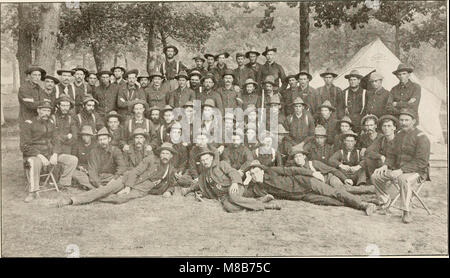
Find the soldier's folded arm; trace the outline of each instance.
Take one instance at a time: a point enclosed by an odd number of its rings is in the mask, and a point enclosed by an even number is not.
[[[313,166],[317,169],[323,174],[328,174],[330,173],[337,177],[343,182],[348,178],[341,172],[341,171],[336,168],[331,167],[320,161],[313,161]]]
[[[126,99],[125,97],[126,89],[123,88],[119,90],[117,100],[117,106],[120,108],[128,108],[128,101],[124,100]]]
[[[338,150],[330,157],[329,161],[329,165],[333,167],[338,168],[341,163],[342,159],[341,154],[341,152],[342,151]]]
[[[37,109],[39,103],[35,101],[34,102],[33,94],[30,92],[25,88],[20,87],[19,89],[18,96],[24,106],[31,110],[31,109],[33,110]]]

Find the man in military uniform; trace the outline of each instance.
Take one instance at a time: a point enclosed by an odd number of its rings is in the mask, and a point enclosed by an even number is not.
[[[137,77],[137,81],[140,85],[141,88],[145,91],[149,85],[150,83],[150,76],[146,75],[142,75]],[[147,93],[144,94],[147,95]]]
[[[261,97],[257,90],[258,86],[258,84],[255,80],[250,78],[246,80],[243,86],[243,92],[241,93],[241,97],[243,102],[242,104],[242,108],[244,111],[249,107],[247,106],[252,105],[256,107],[257,103],[260,102],[260,97]]]
[[[69,112],[72,114],[78,113],[81,108],[81,103],[85,92],[77,91],[74,84],[70,82],[74,71],[66,69],[57,70],[57,73],[60,77],[60,83],[55,86],[55,98],[58,99],[61,95],[65,95],[70,97],[75,104],[74,108]]]
[[[333,84],[334,78],[338,77],[337,76],[337,75],[334,71],[329,68],[327,68],[324,72],[320,74],[324,81],[324,86],[318,88],[317,91],[318,96],[317,97],[317,104],[319,104],[323,103],[327,100],[330,102],[333,107],[337,107],[337,102],[339,97],[340,98],[342,94],[342,90],[338,87]]]
[[[95,96],[95,92],[98,85],[98,83],[97,85],[98,79],[97,74],[93,71],[89,71],[85,78],[85,80],[89,89],[88,88],[88,93],[89,93],[93,96]]]
[[[76,140],[77,131],[74,122],[73,115],[70,115],[69,111],[73,108],[74,104],[72,99],[66,95],[62,95],[57,99],[55,104],[56,110],[52,117],[53,122],[56,128],[56,137],[57,135],[61,144],[61,153],[66,154],[72,154],[72,148]]]
[[[118,89],[126,87],[127,83],[125,79],[124,80],[124,76],[127,71],[124,67],[120,66],[115,66],[110,69],[111,74],[114,78],[114,82],[111,82],[114,87],[117,87],[117,91]]]
[[[258,81],[261,79],[260,77],[262,66],[261,64],[257,62],[257,59],[259,55],[260,57],[260,53],[253,48],[252,49],[246,52],[245,55],[246,58],[250,60],[249,61],[245,66],[253,71],[255,79],[254,77],[253,79],[257,81]]]
[[[300,143],[304,141],[308,136],[313,136],[315,127],[314,121],[310,113],[306,110],[307,106],[301,97],[297,97],[293,102],[292,105],[294,108],[294,113],[288,116],[284,125],[289,132],[289,135],[285,137],[287,150],[290,152],[291,147]]]
[[[275,87],[280,88],[281,92],[286,88],[287,84],[282,82],[284,82],[286,78],[285,71],[281,65],[275,62],[275,53],[277,52],[277,48],[272,48],[266,47],[266,48],[262,55],[266,57],[266,63],[262,67],[259,76],[259,82],[261,83],[265,80],[267,76],[271,75],[274,79]]]
[[[233,70],[233,74],[235,79],[233,83],[240,87],[238,88],[243,88],[244,83],[247,79],[251,78],[255,80],[256,76],[255,71],[247,67],[244,63],[245,59],[245,55],[242,53],[236,53],[236,56],[237,68]]]
[[[223,52],[218,54],[215,57],[215,61],[217,61],[217,63],[215,67],[211,70],[209,71],[213,73],[216,82],[215,87],[216,90],[224,86],[223,76],[228,67],[225,61],[230,56],[228,52]]]
[[[200,97],[202,93],[202,87],[200,81],[202,79],[202,75],[200,71],[196,70],[192,70],[189,74],[189,86],[195,93],[195,99],[200,99]]]
[[[360,82],[363,77],[357,70],[352,70],[350,73],[344,76],[349,82],[349,87],[344,90],[338,104],[337,110],[338,114],[338,118],[342,118],[344,115],[348,115],[351,119],[354,124],[355,122],[354,130],[357,134],[361,131],[359,124],[361,122],[361,118],[365,115],[367,98],[366,90],[360,86]]]
[[[390,93],[382,86],[383,76],[376,72],[372,72],[369,80],[371,85],[371,89],[368,92],[367,109],[366,113],[375,115],[379,118],[386,114],[387,106]]]
[[[266,130],[268,130],[272,131],[271,122],[272,124],[272,116],[274,121],[275,120],[275,116],[278,120],[273,122],[273,126],[274,130],[278,129],[279,124],[285,124],[286,120],[284,113],[281,112],[281,103],[279,95],[274,95],[269,99],[268,108],[265,112],[266,112]]]
[[[429,179],[430,142],[427,136],[420,130],[416,126],[417,113],[412,109],[405,108],[400,111],[399,120],[402,130],[395,135],[395,145],[396,163],[389,168],[390,165],[385,165],[375,170],[372,180],[381,197],[389,202],[389,196],[386,192],[390,185],[389,181],[397,183],[400,189],[400,208],[403,212],[402,220],[404,224],[412,222],[412,218],[410,209],[410,205],[412,196],[412,188],[419,183]]]
[[[210,199],[218,199],[226,212],[236,212],[244,210],[255,211],[261,211],[267,209],[282,209],[278,204],[266,204],[261,200],[244,197],[245,189],[242,183],[241,176],[237,170],[231,167],[229,163],[225,161],[218,161],[213,151],[205,147],[199,154],[199,158],[203,168],[203,170],[200,175],[198,183],[194,183],[187,192],[192,191],[200,190],[203,197]]]
[[[75,143],[72,149],[72,154],[78,158],[78,164],[76,168],[76,172],[82,172],[78,173],[74,173],[74,176],[82,175],[81,173],[87,174],[88,174],[88,162],[90,153],[92,149],[96,147],[96,142],[93,140],[94,134],[92,127],[88,125],[84,125],[79,133],[79,139]],[[93,189],[93,187],[87,189]]]
[[[302,71],[298,74],[299,86],[299,95],[305,102],[308,105],[311,115],[316,116],[317,114],[317,107],[321,104],[319,103],[318,102],[318,94],[317,90],[309,86],[309,82],[312,80],[312,76],[307,72],[306,71]]]
[[[257,108],[267,108],[271,97],[275,95],[277,95],[281,98],[282,97],[278,90],[278,87],[276,87],[275,79],[272,75],[268,75],[262,83],[263,89],[263,93],[262,91],[261,97],[257,103]]]
[[[308,159],[311,160],[320,161],[328,165],[330,157],[333,155],[333,146],[327,143],[327,137],[328,139],[327,133],[328,131],[321,125],[316,125],[314,132],[314,137],[308,140],[305,140],[304,148],[308,153]]]
[[[83,106],[82,110],[78,114],[74,116],[74,123],[76,128],[77,134],[80,129],[81,131],[82,126],[86,125],[90,125],[95,132],[103,127],[104,127],[104,121],[102,116],[95,112],[95,106],[98,105],[98,101],[91,96],[87,95],[83,100]],[[78,139],[77,135],[74,136]]]
[[[52,107],[56,106],[55,105],[56,98],[55,97],[55,85],[59,83],[59,80],[53,76],[47,75],[40,80],[44,81],[44,83],[42,99],[51,103]]]
[[[383,136],[377,132],[377,126],[378,120],[377,116],[376,116],[372,114],[367,114],[369,115],[364,116],[362,120],[361,121],[361,127],[365,128],[364,129],[364,133],[361,136],[359,142],[358,148],[360,148],[362,157],[363,156],[365,156],[366,149],[376,140],[381,137]]]
[[[90,88],[85,82],[85,77],[89,74],[88,70],[80,66],[75,67],[77,68],[72,69],[72,74],[74,78],[73,86],[75,87],[76,95],[78,95],[82,98],[84,95],[88,94],[92,95],[92,91],[91,93]]]
[[[287,116],[293,113],[292,106],[291,108],[290,104],[296,97],[300,96],[299,91],[300,91],[298,87],[298,75],[296,74],[290,74],[286,76],[285,83],[289,85],[289,88],[287,88],[282,92],[281,96],[283,100],[283,105],[284,105],[283,109],[285,113],[286,117]]]
[[[338,121],[338,129],[336,134],[334,138],[333,147],[333,151],[335,152],[343,148],[343,138],[345,133],[353,129],[353,125],[352,121],[348,116],[344,116],[343,118]]]
[[[169,45],[163,48],[163,52],[165,55],[165,60],[160,66],[159,70],[164,77],[165,81],[163,82],[167,83],[168,91],[172,91],[178,88],[178,83],[175,77],[182,71],[187,71],[187,67],[181,62],[176,60],[175,57],[178,53],[178,49],[173,45]]]
[[[98,143],[90,152],[88,164],[87,174],[80,171],[74,174],[74,178],[81,186],[89,188],[95,188],[104,187],[109,182],[114,179],[117,179],[124,174],[127,169],[125,161],[122,152],[116,147],[110,144],[112,138],[106,127],[100,129],[96,135]]]
[[[155,137],[152,138],[152,140],[151,145],[153,149],[156,149],[161,146],[164,142],[169,142],[170,144],[170,134],[169,134],[171,126],[175,123],[173,111],[173,109],[170,105],[166,105],[161,111],[163,114],[163,119]]]
[[[96,88],[94,97],[98,102],[98,106],[97,111],[100,115],[104,116],[111,111],[117,111],[117,98],[119,87],[123,86],[116,86],[110,83],[110,76],[111,72],[107,71],[101,71],[96,74],[100,80],[100,85]],[[122,84],[127,85],[124,83],[120,83]],[[119,70],[121,69],[116,69]]]
[[[133,133],[137,128],[141,128],[145,130],[149,136],[149,140],[151,140],[152,136],[150,136],[150,133],[155,134],[157,127],[153,124],[151,120],[144,117],[145,113],[148,109],[148,105],[144,100],[140,99],[136,99],[131,101],[129,107],[130,112],[131,116],[125,120],[123,125],[124,133],[125,140],[126,144],[130,144],[133,139]],[[159,118],[159,108],[156,108],[158,113],[158,120]]]
[[[391,89],[388,101],[388,111],[391,115],[398,116],[401,109],[404,108],[408,108],[414,111],[418,116],[418,110],[420,102],[421,96],[421,89],[420,85],[410,80],[410,75],[413,71],[413,68],[409,66],[404,64],[400,64],[397,69],[397,70],[392,73],[398,78],[400,82],[395,86]],[[417,119],[416,119],[418,124],[418,117]]]
[[[215,55],[209,53],[205,53],[204,56],[206,60],[207,64],[206,68],[207,72],[212,72],[212,71],[215,67]]]
[[[149,106],[153,106],[164,107],[165,104],[166,106],[166,97],[169,92],[169,86],[166,84],[163,85],[162,83],[164,76],[157,70],[155,70],[149,74],[152,81],[151,85],[150,85],[146,91],[147,93],[147,102]]]
[[[220,96],[221,95],[223,108],[222,115],[225,113],[227,108],[229,109],[242,108],[242,99],[240,91],[236,91],[234,87],[233,86],[233,81],[235,80],[235,76],[232,70],[227,68],[224,72],[222,77],[224,86],[219,88],[218,87],[217,91]]]
[[[119,88],[118,92],[117,101],[118,113],[123,116],[128,116],[130,111],[129,107],[132,102],[136,99],[140,99],[144,101],[146,100],[146,92],[141,88],[137,84],[137,77],[139,73],[137,69],[127,71],[124,77],[128,81],[127,85]]]
[[[151,140],[157,135],[161,125],[161,116],[160,118],[161,108],[154,106],[149,108],[149,113],[148,111],[150,122],[150,132],[149,130]]]
[[[243,143],[243,135],[236,131],[232,136],[232,144],[227,145],[224,150],[222,156],[222,160],[226,161],[230,164],[232,168],[237,169],[242,178],[244,175],[243,171],[249,164],[254,159],[252,153]]]
[[[189,78],[187,72],[183,70],[178,74],[177,74],[175,78],[178,82],[178,88],[171,92],[166,96],[167,100],[167,103],[171,106],[175,108],[180,108],[184,106],[188,101],[193,101],[195,98],[195,93],[192,89],[188,87],[188,83],[187,83]]]
[[[320,172],[300,167],[265,167],[258,161],[254,161],[244,170],[250,172],[251,179],[249,183],[248,191],[252,192],[253,196],[259,197],[265,194],[270,194],[277,198],[295,200],[301,200],[324,205],[328,205],[331,203],[317,202],[317,196],[324,197],[328,197],[333,201],[332,205],[347,206],[359,210],[365,211],[366,215],[372,215],[375,210],[375,205],[364,202],[357,196],[339,188],[334,188],[324,182],[324,177]]]
[[[218,108],[222,113],[223,109],[222,98],[220,94],[215,90],[215,85],[216,81],[214,76],[212,73],[208,73],[202,78],[201,82],[203,85],[202,89],[203,89],[202,93],[199,95],[197,95],[197,99],[201,101],[203,107],[207,99],[211,99],[214,101],[216,108]]]
[[[19,102],[20,106],[19,117],[20,126],[22,129],[22,124],[27,120],[31,120],[37,116],[37,107],[40,103],[45,98],[45,94],[39,84],[40,80],[45,77],[46,71],[40,67],[32,65],[25,72],[29,79],[19,88],[18,97]]]
[[[317,125],[321,125],[325,128],[328,135],[327,140],[327,144],[333,144],[333,143],[335,139],[337,124],[338,123],[335,117],[334,118],[335,107],[333,107],[329,100],[325,100],[319,107],[318,105],[318,115],[315,122]]]
[[[21,132],[21,139],[20,147],[23,154],[23,158],[26,169],[29,173],[29,193],[25,199],[25,202],[29,202],[35,199],[40,188],[40,176],[42,169],[51,165],[57,165],[58,163],[62,165],[62,173],[59,180],[59,186],[70,186],[75,169],[78,162],[77,158],[69,154],[62,154],[59,140],[56,134],[56,126],[50,118],[51,112],[53,108],[49,102],[41,101],[37,106],[37,117],[25,120]]]
[[[105,121],[105,125],[109,133],[111,138],[110,145],[118,148],[123,151],[124,151],[124,147],[126,144],[125,130],[122,126],[124,119],[122,116],[115,111],[111,111],[106,116]]]
[[[144,158],[149,156],[153,157],[154,156],[152,148],[149,144],[149,140],[148,133],[145,129],[141,128],[136,128],[133,132],[133,143],[131,143],[128,150],[123,152],[125,162],[129,170],[136,167],[141,163]]]
[[[204,58],[199,54],[194,57],[193,56],[194,63],[195,61],[195,65],[190,71],[189,69],[189,73],[192,73],[192,71],[197,71],[201,74],[199,75],[204,75],[208,72],[207,71],[204,66],[205,58]]]

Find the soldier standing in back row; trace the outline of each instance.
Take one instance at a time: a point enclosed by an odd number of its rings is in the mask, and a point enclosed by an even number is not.
[[[324,81],[325,85],[317,89],[318,96],[317,99],[317,104],[319,105],[323,103],[327,100],[330,102],[333,107],[337,107],[337,101],[340,96],[341,98],[342,91],[341,89],[333,84],[333,80],[337,77],[337,75],[334,71],[329,68],[327,68],[324,72],[320,74]],[[334,118],[337,118],[335,114],[334,113]]]
[[[365,112],[367,100],[367,91],[360,86],[360,82],[363,77],[357,70],[353,70],[348,74],[344,76],[349,81],[349,87],[344,90],[342,95],[339,101],[338,110],[338,117],[341,118],[345,115],[349,116],[352,121],[355,125],[353,130],[357,133],[361,131],[359,124],[361,122],[361,118],[365,115]]]
[[[19,103],[20,105],[19,120],[21,128],[24,121],[33,119],[37,114],[36,109],[40,102],[44,99],[45,94],[39,84],[40,80],[45,77],[46,71],[38,66],[30,66],[25,72],[29,79],[19,88],[18,97]]]
[[[383,76],[377,72],[373,72],[370,76],[371,89],[368,91],[367,114],[373,114],[379,118],[386,114],[387,106],[390,93],[382,86]]]
[[[178,48],[172,45],[167,45],[169,46],[164,47],[163,52],[165,55],[165,60],[160,66],[159,70],[165,79],[164,83],[167,83],[168,91],[173,91],[178,87],[178,83],[176,77],[180,71],[185,71],[188,69],[182,62],[175,60],[175,57],[178,53]]]
[[[272,48],[266,47],[265,51],[261,54],[266,57],[266,63],[262,66],[261,71],[259,77],[259,83],[260,83],[266,79],[266,77],[270,75],[273,76],[275,85],[277,88],[281,88],[281,90],[284,90],[287,86],[287,84],[283,83],[285,81],[286,77],[285,71],[281,65],[275,62],[275,53],[277,52],[277,48]]]

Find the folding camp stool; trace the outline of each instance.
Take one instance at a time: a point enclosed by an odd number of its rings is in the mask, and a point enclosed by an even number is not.
[[[58,192],[60,191],[58,185],[54,176],[53,172],[55,168],[55,165],[49,165],[48,167],[47,165],[47,169],[46,173],[45,171],[46,166],[41,173],[40,178],[45,178],[44,181],[40,187],[40,188],[36,193],[39,197],[39,193],[42,192],[55,190]],[[27,185],[25,190],[28,191],[30,186],[30,175],[29,166],[28,168],[26,162],[24,162],[24,168],[26,176],[27,181]],[[52,187],[47,187],[48,184],[52,185]]]
[[[428,215],[432,215],[431,211],[429,209],[425,203],[421,198],[419,195],[420,192],[424,186],[427,181],[425,180],[424,180],[420,182],[416,190],[412,189],[411,206],[415,207],[413,202],[414,198],[417,198],[423,208],[427,211]],[[399,192],[396,196],[391,202],[388,208],[393,208],[400,209],[399,207],[395,206],[394,206],[400,196],[400,188],[398,184],[396,183],[391,183],[394,184],[397,189]]]

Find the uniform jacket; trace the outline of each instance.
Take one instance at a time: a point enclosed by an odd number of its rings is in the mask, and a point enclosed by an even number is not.
[[[326,129],[327,133],[327,144],[333,144],[334,140],[335,140],[335,136],[337,132],[337,121],[333,115],[334,114],[332,114],[329,119],[325,119],[322,115],[318,115],[316,118],[316,123],[315,121],[316,126],[319,125],[321,125]]]
[[[19,120],[22,122],[26,120],[30,120],[34,119],[37,115],[37,107],[41,101],[45,100],[45,94],[43,90],[39,85],[35,84],[30,81],[26,81],[19,89],[18,95],[18,99],[20,106],[19,116]]]
[[[140,88],[136,85],[132,86],[128,84],[127,86],[119,87],[117,99],[118,114],[124,115],[129,114],[129,106],[132,100],[139,99],[146,101],[146,97],[144,89]]]
[[[249,68],[244,65],[242,68],[239,68],[239,67],[233,70],[233,71],[235,78],[234,83],[240,87],[242,90],[244,85],[244,84],[247,79],[252,78],[253,80],[257,80],[256,72]]]
[[[258,83],[261,84],[265,79],[268,75],[272,75],[274,77],[275,81],[276,87],[280,87],[279,84],[279,82],[283,83],[286,77],[285,71],[281,65],[275,62],[274,61],[271,65],[267,62],[263,65],[262,65],[259,77],[260,78]],[[283,84],[281,87],[283,89],[285,88],[287,84]]]
[[[178,107],[182,107],[189,101],[193,101],[195,98],[195,92],[191,89],[187,87],[183,88],[182,90],[179,86],[177,89],[171,92],[166,96],[168,99],[167,103],[174,108]]]
[[[325,143],[323,146],[319,146],[315,141],[313,137],[310,137],[305,140],[305,149],[309,151],[308,155],[308,159],[314,161],[319,161],[329,165],[329,161],[330,157],[334,154],[333,147],[334,146]]]
[[[45,121],[36,117],[31,120],[25,120],[24,124],[21,130],[21,149],[24,157],[29,157],[36,156],[39,154],[46,156],[48,158],[54,153],[60,153],[61,151],[60,143],[57,136],[56,131],[56,126],[51,119]]]
[[[223,152],[222,156],[223,160],[228,162],[234,169],[243,170],[254,159],[252,152],[245,145],[241,144],[238,146],[233,145],[235,144],[231,144],[227,146],[226,146]]]
[[[223,109],[222,97],[217,91],[213,89],[208,92],[203,88],[201,89],[203,89],[201,94],[196,96],[198,100],[200,100],[203,108],[203,105],[207,99],[213,99],[217,108],[223,113],[224,110]]]
[[[257,62],[253,64],[249,63],[245,64],[245,67],[252,70],[254,73],[255,78],[254,80],[259,83],[258,81],[262,79],[260,77],[262,66],[261,64]]]
[[[170,62],[166,60],[160,65],[160,71],[165,78],[166,80],[170,80],[174,79],[177,74],[181,71],[186,71],[187,67],[181,62],[174,59]]]
[[[368,133],[361,134],[359,142],[357,144],[359,149],[365,148],[367,149],[372,143],[381,137],[383,137],[383,135],[379,133],[377,133],[377,135],[375,139],[373,140],[369,137]]]
[[[117,109],[117,101],[118,91],[120,87],[116,85],[112,84],[105,86],[102,84],[96,88],[94,98],[96,98],[99,103],[97,109],[98,113],[105,115],[111,111],[116,111]]]
[[[74,116],[73,117],[75,128],[76,134],[72,134],[77,138],[78,138],[78,133],[84,125],[90,125],[94,131],[94,133],[98,130],[105,126],[104,121],[102,116],[95,112],[91,114],[86,113],[84,109],[81,112]]]
[[[293,95],[292,96],[292,101],[298,96],[302,98],[304,102],[308,105],[308,108],[312,115],[316,114],[316,109],[321,103],[319,105],[318,100],[318,93],[316,89],[308,85],[308,86],[303,89],[300,87],[298,87],[298,91],[294,91]]]
[[[290,133],[285,137],[288,141],[296,143],[300,143],[309,136],[313,136],[315,127],[314,121],[312,115],[307,111],[303,111],[302,115],[298,118],[295,113],[287,117],[284,126]]]
[[[325,102],[327,100],[329,100],[333,107],[337,107],[338,98],[340,98],[342,94],[342,89],[332,84],[329,88],[325,85],[317,89],[317,103],[316,110],[318,110],[318,106]]]
[[[223,75],[226,69],[228,69],[228,68],[227,64],[224,64],[221,68],[218,63],[216,66],[209,71],[212,73],[213,73],[216,83],[215,81],[214,89],[217,89],[224,86]]]
[[[74,120],[74,116],[69,114],[62,115],[60,111],[56,111],[56,113],[51,116],[54,123],[56,127],[56,134],[61,144],[61,152],[65,154],[72,154],[72,148],[75,142],[76,142],[77,130]],[[69,139],[67,134],[72,134],[72,137]]]
[[[224,161],[220,161],[216,158],[213,162],[212,166],[208,169],[202,169],[202,171],[199,178],[200,188],[205,189],[206,192],[202,192],[205,197],[212,199],[228,194],[229,187],[234,183],[242,184],[242,180],[240,175],[236,169],[232,168],[228,162]]]
[[[94,142],[95,138],[92,138],[93,140],[90,145],[86,146],[82,140],[77,140],[74,145],[72,149],[72,155],[76,156],[78,159],[78,166],[83,166],[86,170],[88,167],[88,163],[89,157],[91,150],[97,146],[98,145]]]
[[[243,101],[242,106],[243,111],[245,111],[247,108],[249,104],[252,104],[256,106],[254,107],[258,107],[257,104],[262,102],[260,101],[261,95],[256,91],[255,91],[250,94],[246,93],[245,88],[244,91],[241,95],[242,101]]]
[[[147,151],[147,144],[144,144],[141,150],[137,150],[135,144],[131,144],[133,145],[130,145],[130,149],[127,151],[123,152],[124,158],[127,165],[127,169],[131,169],[138,166],[142,161],[144,158],[150,156],[156,159],[156,157],[154,157],[153,151]]]
[[[372,90],[368,92],[367,110],[366,113],[369,114],[373,114],[377,116],[379,118],[384,115],[387,114],[388,101],[390,94],[385,88],[381,87],[379,90],[375,91]]]
[[[116,175],[122,175],[127,169],[125,161],[122,152],[116,147],[112,146],[108,146],[105,151],[99,144],[96,147],[92,149],[89,156],[88,165],[89,179],[91,183],[96,187],[100,186],[101,182],[100,175],[106,173]]]
[[[223,116],[226,108],[242,108],[242,99],[241,94],[240,92],[236,92],[233,86],[232,85],[230,89],[226,89],[225,87],[222,87],[217,90],[218,94],[221,96],[223,109],[222,114]]]
[[[417,113],[421,97],[421,89],[420,85],[409,80],[406,84],[401,83],[401,82],[392,88],[387,102],[388,104],[388,112],[393,115],[397,116],[402,108],[409,108]],[[409,102],[412,98],[416,98],[414,102],[410,103]],[[397,106],[393,107],[393,102],[397,102]]]
[[[169,92],[169,87],[167,86],[162,85],[158,88],[156,88],[152,85],[150,85],[147,90],[147,94],[146,98],[148,103],[150,107],[155,106],[162,108],[166,105],[166,99],[167,95]]]

